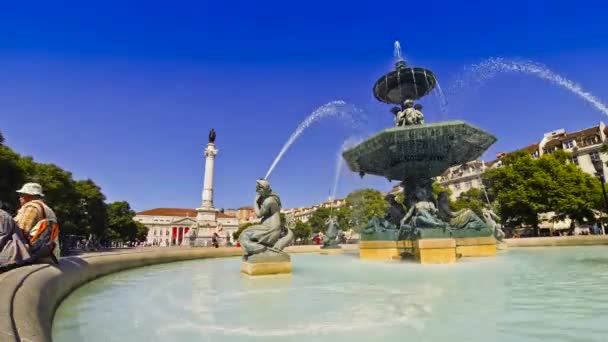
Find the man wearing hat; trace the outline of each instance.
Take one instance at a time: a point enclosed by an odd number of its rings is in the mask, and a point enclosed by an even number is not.
[[[21,206],[15,218],[16,223],[23,231],[25,236],[32,236],[36,234],[31,230],[39,224],[43,219],[57,224],[57,219],[53,210],[45,203],[41,200],[44,196],[41,185],[37,183],[26,183],[17,192],[19,195],[19,199]],[[53,253],[58,259],[59,255],[59,250],[58,239],[55,243],[55,248],[53,249]]]

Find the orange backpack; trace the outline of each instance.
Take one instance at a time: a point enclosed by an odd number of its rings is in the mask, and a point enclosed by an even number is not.
[[[46,214],[45,205],[37,201],[31,201],[38,205],[41,210],[43,218],[31,229],[28,238],[30,246],[30,254],[34,257],[38,259],[47,257],[51,257],[56,264],[58,262],[57,257],[54,252],[58,249],[59,225],[54,218],[49,219]]]

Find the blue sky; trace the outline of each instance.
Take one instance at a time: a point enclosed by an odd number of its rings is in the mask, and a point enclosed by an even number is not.
[[[390,106],[378,104],[370,93],[375,80],[393,67],[392,43],[399,39],[409,63],[433,69],[445,90],[466,65],[491,57],[532,59],[573,80],[604,101],[608,101],[608,31],[605,21],[608,5],[598,1],[559,2],[553,1],[465,2],[441,1],[421,2],[391,1],[362,3],[348,2],[208,2],[204,1],[128,2],[41,1],[24,4],[3,2],[0,8],[0,128],[12,148],[41,162],[52,162],[73,172],[76,178],[92,178],[102,187],[109,200],[128,200],[138,210],[160,207],[197,207],[200,201],[207,130],[215,127],[219,152],[216,162],[215,205],[227,208],[249,205],[254,196],[254,180],[263,176],[293,129],[316,107],[339,98],[364,109],[369,120],[363,133],[331,119],[311,127],[283,158],[269,179],[287,207],[304,206],[324,200],[332,186],[337,153],[343,140],[352,135],[365,136],[391,125]],[[480,87],[450,98],[450,112],[441,115],[434,96],[423,100],[427,121],[464,119],[495,134],[499,140],[484,157],[536,142],[545,132],[559,128],[574,130],[589,127],[607,118],[569,92],[529,76],[503,75]],[[361,179],[345,170],[338,191],[339,197],[358,187],[390,188],[388,181],[372,177]]]

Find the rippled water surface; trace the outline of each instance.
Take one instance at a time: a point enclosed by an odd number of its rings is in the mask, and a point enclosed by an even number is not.
[[[67,298],[57,310],[53,327],[54,341],[389,341],[608,341],[608,247],[556,248],[511,249],[500,253],[496,258],[464,259],[455,264],[424,266],[412,263],[361,262],[356,255],[328,256],[305,254],[292,256],[294,272],[291,276],[250,278],[240,274],[240,258],[200,260],[152,266],[110,275],[83,286]]]

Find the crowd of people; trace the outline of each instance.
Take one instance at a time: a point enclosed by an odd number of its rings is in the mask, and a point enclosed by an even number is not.
[[[26,183],[18,190],[20,207],[14,219],[3,209],[4,205],[0,201],[0,273],[20,266],[37,263],[57,264],[60,253],[59,246],[59,227],[55,213],[43,200],[44,195],[41,185],[36,183]]]

